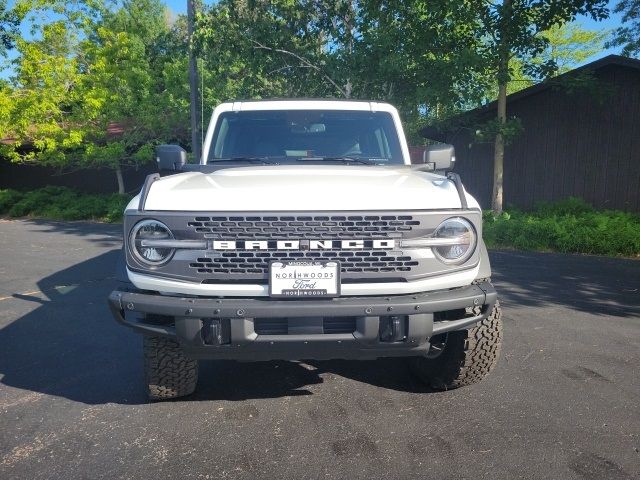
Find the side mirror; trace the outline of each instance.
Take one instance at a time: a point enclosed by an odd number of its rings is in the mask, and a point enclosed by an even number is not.
[[[187,153],[183,148],[178,145],[160,145],[156,147],[156,158],[159,171],[179,171],[186,164],[187,158]]]
[[[455,163],[455,153],[453,145],[442,143],[444,144],[438,144],[427,146],[423,155],[423,163],[432,166],[432,170],[437,171],[444,171],[451,170]]]

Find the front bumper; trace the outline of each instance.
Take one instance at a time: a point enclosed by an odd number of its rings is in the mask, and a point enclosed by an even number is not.
[[[178,340],[186,354],[194,358],[207,358],[249,360],[298,359],[367,359],[396,356],[418,356],[427,352],[430,337],[443,333],[466,328],[486,318],[496,301],[496,291],[488,281],[465,287],[407,295],[380,297],[343,297],[334,299],[278,300],[250,298],[212,298],[167,296],[145,292],[113,291],[108,300],[112,312],[117,321],[140,332],[170,337]],[[303,328],[295,329],[295,333],[273,335],[256,333],[255,319],[287,319],[292,323],[312,326],[316,320],[322,322],[323,317],[350,317],[355,319],[355,330],[350,333],[305,333]],[[380,320],[390,316],[400,316],[406,323],[404,338],[397,342],[380,341]],[[203,329],[210,321],[224,320],[229,327],[228,343],[217,345],[206,344]],[[439,312],[460,311],[474,306],[474,314],[453,320],[434,320],[434,314]],[[154,315],[172,318],[173,323],[149,322],[144,319]]]

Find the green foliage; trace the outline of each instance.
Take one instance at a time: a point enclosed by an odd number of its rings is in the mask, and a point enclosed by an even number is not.
[[[200,6],[193,45],[189,45],[185,16],[171,18],[160,0],[125,0],[121,2],[41,0],[16,0],[11,10],[0,0],[0,20],[8,19],[0,31],[16,49],[13,74],[9,81],[0,81],[0,137],[16,139],[14,143],[0,144],[0,155],[19,162],[38,162],[63,168],[105,166],[119,171],[123,165],[152,161],[155,144],[178,143],[189,148],[188,52],[193,46],[198,55],[205,117],[216,104],[230,99],[281,97],[340,97],[388,101],[399,107],[411,143],[418,142],[417,129],[432,120],[442,121],[495,96],[497,80],[520,85],[518,78],[534,81],[579,62],[599,47],[600,35],[573,27],[561,27],[582,13],[599,19],[606,15],[606,0],[507,0],[480,3],[476,0],[362,1],[221,0]],[[483,142],[499,134],[508,138],[518,133],[517,122],[494,122],[480,128]],[[17,35],[27,22],[32,35]]]
[[[534,78],[545,78],[558,71],[559,54],[557,47],[554,54],[552,38],[557,28],[576,19],[577,15],[584,14],[598,20],[608,17],[607,0],[566,0],[562,1],[550,0],[505,0],[501,2],[478,2],[481,21],[481,29],[488,36],[484,46],[478,52],[485,60],[489,69],[496,73],[498,83],[508,83],[513,77],[508,61],[518,59],[525,74]]]
[[[555,65],[554,75],[568,72],[602,50],[604,45],[607,32],[585,29],[579,22],[572,22],[561,25],[557,25],[539,34],[547,43],[542,52],[534,57],[525,60],[535,65],[550,64]],[[508,94],[514,93],[537,83],[542,79],[525,74],[525,61],[517,56],[513,56],[509,62],[510,80],[507,89]],[[497,96],[497,84],[489,91],[491,100]],[[593,78],[581,78],[584,84],[587,80],[593,84]]]
[[[24,198],[24,193],[15,190],[9,189],[0,189],[0,214],[8,212],[13,206]]]
[[[33,37],[17,39],[16,46],[15,75],[9,84],[0,85],[0,135],[14,138],[16,142],[2,145],[0,154],[16,162],[37,162],[61,168],[100,166],[119,169],[124,165],[148,162],[153,159],[152,150],[156,144],[169,141],[179,141],[186,136],[184,111],[173,115],[175,100],[174,77],[182,73],[171,68],[178,58],[186,56],[186,47],[181,30],[170,26],[163,4],[158,0],[127,0],[120,5],[88,0],[70,3],[52,0],[28,2]],[[109,133],[109,127],[119,131],[115,134]],[[176,96],[184,96],[182,89]]]
[[[507,211],[496,217],[491,211],[484,214],[483,235],[488,248],[512,248],[526,250],[536,250],[608,255],[640,256],[640,215],[620,211],[606,210],[598,211],[580,199],[571,198],[552,204],[541,204],[529,213],[513,209]]]
[[[426,2],[346,2],[342,1],[312,2],[222,0],[204,9],[197,21],[196,45],[204,66],[205,105],[236,98],[293,97],[346,97],[390,101],[399,108],[411,134],[426,117],[443,117],[477,104],[483,98],[488,82],[473,53],[482,41],[475,28],[475,12],[472,1],[454,2],[442,0]]]
[[[502,123],[497,119],[493,119],[477,126],[475,133],[475,142],[482,143],[493,142],[493,141],[498,133],[502,135],[506,145],[510,144],[518,135],[522,133],[523,129],[520,119],[513,117]]]
[[[13,190],[0,190],[0,215],[7,215],[11,217],[39,217],[60,220],[96,220],[110,222],[116,222],[121,221],[123,210],[130,200],[129,196],[116,194],[106,195],[95,195],[83,194],[69,188],[51,186],[27,192],[20,192]]]
[[[608,42],[607,47],[614,47],[623,46],[622,51],[623,55],[632,56],[640,56],[640,0],[620,0],[617,4],[614,11],[617,13],[622,13],[622,25],[615,30],[612,39]]]

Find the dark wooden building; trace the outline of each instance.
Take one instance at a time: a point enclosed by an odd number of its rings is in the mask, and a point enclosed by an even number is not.
[[[596,207],[640,211],[640,60],[611,55],[545,82],[528,88],[508,96],[507,114],[520,120],[523,130],[506,149],[504,165],[504,204],[528,208],[541,201],[555,201],[572,196],[582,198]],[[475,133],[477,126],[496,116],[496,102],[454,118],[454,126],[423,129],[423,136],[455,145],[457,162],[455,169],[462,176],[465,186],[479,201],[483,208],[490,208],[493,178],[493,144],[479,142]]]

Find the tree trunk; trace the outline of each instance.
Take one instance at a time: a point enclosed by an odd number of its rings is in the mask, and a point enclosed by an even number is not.
[[[504,161],[504,150],[505,144],[503,134],[499,131],[496,136],[495,140],[494,157],[494,176],[492,202],[492,209],[495,215],[501,214],[503,210],[503,183]],[[508,83],[504,82],[499,84],[498,103],[498,119],[500,127],[504,126],[506,122],[507,84]]]
[[[125,189],[124,185],[122,168],[120,164],[118,164],[115,170],[118,186],[118,193],[121,194],[125,194]]]
[[[191,127],[192,151],[195,161],[200,162],[201,148],[199,136],[198,107],[198,77],[197,66],[192,42],[193,38],[195,13],[195,0],[187,0],[188,20],[188,36],[190,44],[189,47],[189,72],[190,94],[190,113]]]
[[[498,47],[499,56],[497,70],[498,92],[497,110],[498,130],[495,140],[494,151],[494,176],[492,200],[492,209],[494,214],[498,215],[502,213],[503,209],[503,184],[504,162],[504,152],[505,144],[503,132],[503,128],[506,123],[506,119],[507,87],[510,80],[509,63],[511,48],[509,32],[509,25],[512,15],[512,9],[511,0],[503,0],[500,22],[499,23],[500,33],[499,37],[501,42]]]

